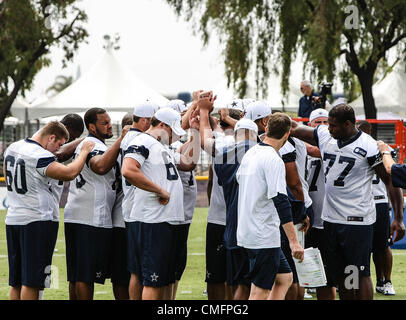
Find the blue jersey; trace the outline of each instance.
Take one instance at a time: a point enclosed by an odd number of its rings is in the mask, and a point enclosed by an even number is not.
[[[224,147],[223,154],[223,160],[221,164],[215,164],[214,168],[218,178],[219,185],[221,185],[223,189],[226,206],[226,226],[224,234],[224,244],[227,249],[233,249],[238,248],[237,243],[237,239],[236,232],[237,234],[238,201],[239,185],[236,179],[236,175],[242,159],[245,154],[250,148],[257,143],[247,140],[225,149]]]

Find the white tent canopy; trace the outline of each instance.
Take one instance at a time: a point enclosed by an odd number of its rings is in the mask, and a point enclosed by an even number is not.
[[[11,107],[11,112],[14,117],[23,120],[21,119],[25,119],[27,109],[30,108],[30,104],[29,104],[21,98],[20,99],[19,97],[15,99]]]
[[[147,100],[153,101],[161,105],[167,103],[168,99],[147,86],[130,71],[131,69],[121,64],[115,57],[111,49],[108,49],[102,59],[91,68],[88,72],[67,88],[55,96],[44,102],[33,106],[27,109],[28,120],[68,114],[69,113],[84,112],[90,108],[97,107],[103,108],[109,111],[132,112],[135,103]]]
[[[381,112],[406,113],[406,80],[405,65],[401,63],[398,63],[392,72],[388,74],[385,78],[373,85],[373,93],[377,110],[377,111]],[[360,115],[364,113],[364,104],[361,96],[349,103],[354,109],[357,115]]]

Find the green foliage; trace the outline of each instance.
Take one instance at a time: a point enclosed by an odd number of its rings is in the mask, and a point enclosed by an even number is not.
[[[406,2],[402,0],[377,1],[373,0],[275,0],[271,1],[261,0],[229,0],[225,1],[207,0],[166,0],[174,9],[177,14],[199,26],[198,31],[206,45],[213,30],[219,35],[220,43],[224,48],[224,58],[226,75],[229,83],[233,83],[240,95],[244,96],[248,87],[247,76],[252,68],[255,72],[256,82],[258,91],[263,97],[267,95],[267,81],[271,68],[282,75],[282,87],[285,94],[288,88],[291,63],[299,52],[304,58],[303,74],[314,81],[326,80],[331,81],[341,79],[348,94],[353,97],[360,88],[358,81],[368,86],[376,71],[392,47],[397,47],[397,57],[406,61]]]
[[[22,93],[31,88],[35,75],[44,67],[50,65],[49,53],[51,48],[56,46],[62,48],[65,54],[63,61],[64,65],[73,58],[75,52],[88,35],[82,24],[88,20],[86,14],[75,5],[75,0],[2,0],[0,4],[0,108],[0,123],[3,123],[4,118],[17,94]]]

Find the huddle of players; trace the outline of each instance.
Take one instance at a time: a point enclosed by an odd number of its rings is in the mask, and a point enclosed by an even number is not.
[[[373,290],[370,274],[370,257],[372,250],[377,268],[377,291],[386,294],[395,294],[390,282],[391,255],[389,245],[392,240],[396,241],[404,237],[402,190],[393,187],[389,178],[383,167],[376,141],[357,128],[353,109],[349,105],[342,104],[335,107],[329,113],[325,110],[315,110],[310,117],[309,127],[299,126],[285,115],[278,113],[271,115],[271,107],[264,102],[250,102],[244,107],[244,100],[237,100],[228,106],[229,110],[220,110],[222,133],[209,116],[213,106],[200,104],[200,130],[203,148],[213,156],[213,173],[211,198],[206,237],[206,275],[208,299],[303,299],[304,289],[300,288],[292,256],[301,259],[304,253],[291,229],[292,222],[306,232],[305,247],[318,247],[321,252],[327,275],[327,287],[317,288],[317,299],[334,299],[338,287],[340,299],[373,299]],[[347,266],[356,267],[357,286],[346,286]],[[395,215],[390,226],[390,214],[386,192],[389,196]],[[374,184],[376,180],[382,181],[379,192]],[[223,195],[216,191],[223,188]],[[243,116],[248,119],[237,121]]]
[[[9,206],[6,219],[9,271],[10,299],[39,299],[44,287],[49,287],[52,257],[56,242],[59,222],[59,203],[63,187],[63,181],[70,181],[68,197],[64,213],[67,273],[70,299],[93,299],[94,283],[104,284],[106,278],[111,278],[115,299],[175,299],[176,288],[186,265],[186,243],[195,203],[197,191],[193,172],[199,156],[194,150],[200,150],[199,135],[191,132],[190,140],[184,144],[178,140],[187,133],[181,128],[196,128],[195,102],[187,111],[183,101],[175,100],[158,110],[158,105],[150,102],[139,104],[135,107],[133,117],[124,117],[122,135],[108,148],[104,141],[113,137],[110,117],[104,109],[94,108],[87,111],[84,117],[84,122],[89,134],[86,138],[68,142],[70,136],[67,127],[80,133],[71,135],[72,140],[83,133],[83,121],[79,116],[74,123],[52,121],[31,137],[14,143],[5,151],[4,171],[7,183]],[[71,163],[64,165],[57,160],[65,161],[73,158]],[[181,112],[187,120],[182,122]]]
[[[69,140],[69,134],[64,126],[57,122],[50,123],[32,137],[12,144],[6,151],[4,165],[10,206],[6,218],[10,276],[10,299],[37,299],[41,288],[46,287],[56,240],[59,212],[58,207],[63,181],[71,181],[64,219],[65,225],[66,254],[70,299],[92,299],[94,283],[104,283],[106,278],[111,278],[116,299],[175,299],[177,286],[186,264],[186,243],[196,198],[196,186],[193,171],[199,157],[200,146],[212,156],[214,165],[206,241],[206,280],[209,299],[267,299],[300,298],[303,291],[298,285],[292,257],[302,260],[303,249],[297,241],[294,225],[300,224],[303,231],[319,229],[322,214],[324,230],[319,236],[317,248],[327,239],[325,251],[321,248],[329,280],[325,295],[332,299],[337,284],[342,298],[370,298],[369,262],[371,231],[369,227],[375,220],[375,210],[369,203],[372,172],[378,153],[376,143],[372,138],[356,130],[353,110],[345,105],[336,106],[330,113],[329,128],[322,126],[312,129],[297,125],[286,115],[279,113],[272,115],[270,106],[260,101],[236,100],[220,112],[221,122],[210,116],[215,98],[211,92],[197,92],[189,109],[179,100],[160,110],[153,102],[137,105],[132,119],[123,118],[123,131],[118,140],[108,149],[104,140],[112,137],[111,122],[106,110],[95,108],[88,111],[84,118],[89,137],[63,145]],[[323,170],[325,181],[325,197],[321,196],[324,208],[313,214],[311,194],[315,172],[309,186],[306,182],[306,152],[317,157],[318,152],[324,162],[318,170]],[[391,187],[389,194],[395,213],[392,229],[397,231],[397,240],[404,236],[400,191]],[[360,290],[347,290],[343,285],[344,268],[348,265],[356,265],[360,271]],[[178,141],[188,128],[192,128],[189,141],[183,144]],[[73,155],[73,161],[66,166],[58,162],[55,154],[64,161]],[[388,188],[390,182],[381,170],[376,170]],[[298,137],[321,149],[314,148],[291,136]],[[354,247],[353,242],[364,244]]]

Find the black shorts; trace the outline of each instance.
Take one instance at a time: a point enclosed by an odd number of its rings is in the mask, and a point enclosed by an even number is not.
[[[186,267],[187,259],[187,242],[190,224],[183,224],[181,225],[171,225],[173,232],[173,239],[172,252],[171,256],[173,260],[171,264],[173,268],[171,280],[171,283],[173,283],[180,280]]]
[[[249,258],[250,266],[248,277],[252,283],[256,286],[261,288],[271,290],[273,286],[275,279],[279,269],[281,258],[281,248],[271,248],[269,249],[247,249],[247,253]]]
[[[120,286],[129,286],[130,274],[127,268],[127,252],[128,254],[127,245],[127,230],[124,228],[120,228],[116,227],[112,229],[112,252],[110,262],[109,276],[113,284]]]
[[[336,287],[340,281],[350,274],[354,274],[354,268],[356,269],[360,277],[366,277],[370,276],[370,258],[372,249],[373,229],[373,225],[350,225],[331,223],[324,221],[324,228],[326,243],[326,259],[324,262],[327,266],[326,274],[327,278],[327,285],[331,287]]]
[[[65,223],[66,263],[67,261],[67,280],[70,282],[82,282],[91,284],[94,283],[104,284],[105,279],[109,277],[110,262],[112,247],[112,229],[96,227],[82,224],[70,223]]]
[[[373,252],[378,251],[386,249],[387,247],[391,245],[390,233],[390,229],[391,211],[389,207],[388,203],[380,203],[376,205],[376,221],[373,225]]]
[[[249,271],[249,261],[248,254],[246,248],[241,248],[230,249],[226,249],[226,254],[227,276],[227,284],[231,286],[241,285],[245,285],[250,287],[250,281],[248,277]]]
[[[206,232],[206,277],[205,281],[208,283],[221,283],[226,282],[226,251],[224,245],[224,236],[225,226],[209,223],[208,222]]]
[[[52,257],[57,238],[59,223],[51,221],[40,221],[30,223],[26,225],[6,225],[7,248],[8,252],[9,270],[9,285],[13,287],[24,286],[35,288],[49,288],[50,286]]]
[[[161,223],[130,222],[128,230],[128,270],[138,276],[143,286],[156,287],[162,287],[171,284],[171,270],[174,270],[171,264],[172,261],[171,257],[173,240],[173,230],[170,224],[165,222]]]
[[[280,227],[281,233],[281,249],[288,263],[292,273],[293,277],[293,283],[297,283],[299,282],[297,273],[295,265],[289,243],[288,239],[282,227]]]

